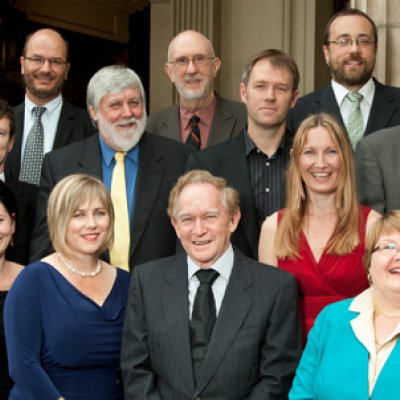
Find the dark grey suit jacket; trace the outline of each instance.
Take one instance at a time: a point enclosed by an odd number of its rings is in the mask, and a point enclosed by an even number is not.
[[[239,133],[247,123],[247,112],[244,104],[239,102],[234,101],[221,98],[217,95],[216,107],[206,147],[210,146],[231,138]],[[180,122],[179,105],[175,105],[155,113],[151,114],[148,120],[146,130],[152,133],[158,134],[181,142],[181,137]]]
[[[14,237],[14,247],[10,248],[7,254],[8,259],[24,264],[28,264],[29,254],[29,249],[35,217],[37,192],[37,186],[18,181],[19,177],[21,161],[21,153],[24,123],[24,116],[25,104],[23,103],[14,108],[16,120],[16,130],[14,146],[7,158],[5,169],[6,182],[13,190],[17,200],[18,208],[18,212],[17,231]],[[53,149],[57,149],[69,144],[93,135],[96,131],[86,110],[74,106],[67,101],[63,100],[61,111],[54,142]]]
[[[355,155],[356,163],[356,178],[358,198],[360,203],[368,206],[382,213],[386,213],[392,210],[400,209],[400,126],[385,129],[374,133],[360,140],[357,146]]]
[[[194,152],[190,155],[185,170],[204,169],[210,172],[214,175],[224,177],[227,181],[228,185],[236,189],[240,195],[240,201],[241,217],[238,227],[232,237],[232,243],[242,252],[247,256],[257,260],[258,258],[258,244],[260,229],[257,214],[253,190],[251,186],[245,150],[244,134],[243,129],[241,133],[232,139],[207,149],[198,152]],[[287,164],[290,158],[291,135],[286,131],[285,138],[284,156]],[[284,207],[284,203],[280,207]]]
[[[211,339],[200,378],[195,386],[193,376],[189,331],[188,276],[186,255],[182,254],[148,263],[135,269],[132,277],[122,339],[121,363],[126,400],[190,400],[200,398],[211,400],[279,400],[286,399],[289,391],[301,351],[297,289],[294,277],[283,271],[256,262],[236,251],[231,275]]]
[[[380,83],[374,79],[375,85],[375,93],[369,117],[364,136],[381,129],[398,125],[400,124],[400,88],[388,86]],[[300,124],[308,115],[323,112],[335,115],[343,125],[345,127],[331,84],[319,91],[313,92],[301,97],[297,102],[294,108],[290,110],[287,125],[288,129],[292,132],[295,132]]]
[[[130,261],[131,270],[135,265],[151,260],[175,254],[176,244],[176,235],[166,212],[170,190],[176,181],[183,172],[187,157],[192,150],[187,146],[165,138],[145,132],[139,143],[139,165],[135,193],[135,207],[131,226]],[[66,176],[76,173],[85,173],[102,179],[102,158],[99,137],[97,135],[58,150],[49,153],[45,156],[39,190],[36,222],[31,247],[30,258],[32,262],[40,259],[52,251],[47,229],[46,206],[49,195],[56,183]]]

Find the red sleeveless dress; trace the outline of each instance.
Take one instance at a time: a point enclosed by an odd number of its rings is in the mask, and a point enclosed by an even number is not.
[[[295,259],[278,259],[278,267],[283,270],[288,271],[296,277],[299,286],[300,302],[300,307],[302,322],[303,338],[305,340],[310,329],[311,329],[318,314],[326,305],[343,299],[353,297],[359,294],[369,286],[366,272],[363,265],[363,259],[365,247],[365,234],[367,218],[371,209],[364,206],[360,206],[360,218],[359,229],[360,243],[351,253],[344,255],[328,254],[324,251],[319,261],[316,261],[306,238],[303,232],[300,233],[299,240],[299,253],[300,257]],[[278,224],[282,218],[281,210],[278,213]]]

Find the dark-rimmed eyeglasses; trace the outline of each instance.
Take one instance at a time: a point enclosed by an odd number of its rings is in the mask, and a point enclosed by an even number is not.
[[[37,66],[43,66],[47,60],[51,67],[61,67],[61,66],[66,64],[68,62],[64,60],[59,58],[48,58],[37,56],[27,57],[29,56],[24,56],[24,60],[25,59],[31,62]]]
[[[200,67],[204,67],[208,62],[209,61],[214,59],[216,57],[211,57],[200,54],[198,54],[189,59],[189,58],[185,56],[179,57],[174,60],[170,61],[167,62],[170,64],[175,65],[175,67],[180,68],[187,68],[190,62],[192,62],[195,66]]]

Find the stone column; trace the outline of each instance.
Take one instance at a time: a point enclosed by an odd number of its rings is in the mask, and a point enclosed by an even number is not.
[[[394,86],[400,86],[400,0],[351,0],[350,5],[363,11],[369,15],[376,23],[378,30],[378,44],[377,59],[374,76],[382,83]]]

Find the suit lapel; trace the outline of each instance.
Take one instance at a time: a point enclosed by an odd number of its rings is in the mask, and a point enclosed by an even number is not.
[[[321,103],[321,107],[314,110],[315,113],[322,112],[324,112],[336,116],[341,123],[345,126],[344,122],[341,115],[340,109],[333,91],[331,84],[329,84],[322,92],[322,94],[320,99]]]
[[[164,313],[165,323],[160,325],[167,327],[165,332],[171,343],[171,353],[176,360],[177,369],[176,373],[180,373],[187,389],[188,393],[188,397],[191,397],[194,390],[194,385],[192,363],[189,330],[189,317],[188,312],[189,308],[188,301],[188,278],[186,254],[182,253],[173,258],[173,262],[165,273],[160,292],[160,297]]]
[[[63,98],[63,102],[59,119],[57,126],[57,129],[53,145],[53,149],[57,149],[66,145],[71,142],[71,136],[73,132],[74,126],[74,114],[72,106],[67,102]]]
[[[16,121],[16,125],[15,140],[12,151],[11,151],[6,160],[6,165],[5,169],[6,179],[13,180],[18,180],[20,171],[21,159],[22,142],[24,123],[24,111],[25,103],[23,103],[18,106],[14,108],[14,110]]]
[[[375,80],[375,92],[373,101],[370,112],[370,116],[366,127],[365,134],[366,135],[389,126],[389,122],[394,113],[398,110],[398,104],[395,97],[389,97],[384,91],[384,86]]]
[[[143,234],[157,198],[159,189],[161,184],[165,169],[163,159],[163,155],[155,145],[148,133],[145,132],[139,144],[139,163],[136,187],[135,192],[135,203],[133,221],[131,228],[131,240],[130,256],[131,258]]]
[[[241,257],[236,251],[232,272],[223,300],[219,314],[217,319],[203,366],[202,375],[196,388],[195,396],[201,392],[214,375],[220,363],[231,346],[237,335],[251,307],[253,300],[246,293],[246,289],[252,285],[252,278]]]
[[[81,169],[80,173],[88,174],[96,177],[101,180],[103,180],[102,175],[102,157],[98,133],[85,140],[81,148],[81,153],[80,157],[77,157],[77,163],[80,169]]]
[[[250,180],[245,152],[243,132],[226,143],[226,149],[219,154],[221,168],[223,172],[221,175],[225,177],[229,184],[236,188],[240,194],[241,209],[247,213],[243,215],[239,223],[243,230],[256,258],[257,252],[258,238],[256,233],[258,232],[258,223],[256,215],[255,201],[253,191],[250,184]]]
[[[212,124],[210,128],[209,137],[207,143],[207,148],[222,141],[227,139],[227,132],[230,132],[230,136],[233,131],[234,125],[236,121],[230,110],[227,106],[225,102],[216,94],[216,105],[213,117]]]
[[[168,113],[168,118],[165,120],[160,122],[160,132],[167,137],[175,140],[181,142],[180,116],[179,109],[179,105],[174,105],[170,113]]]

